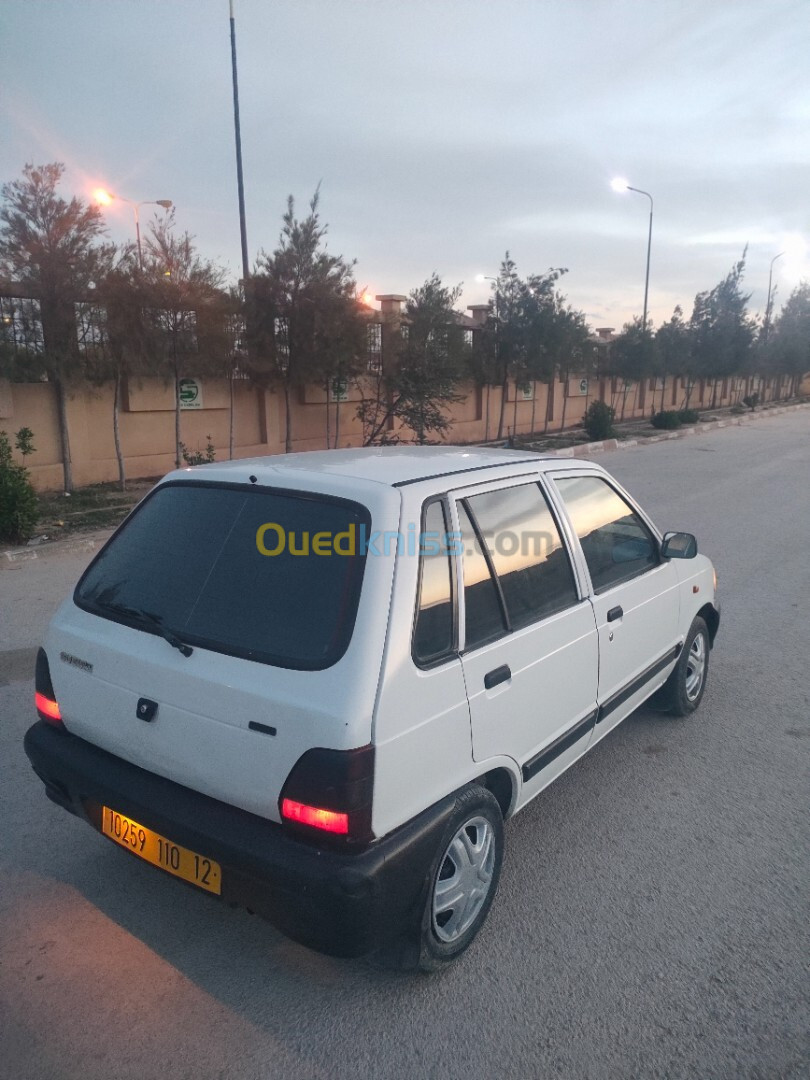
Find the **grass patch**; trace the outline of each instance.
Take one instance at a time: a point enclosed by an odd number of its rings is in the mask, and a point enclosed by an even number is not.
[[[154,480],[136,480],[128,483],[126,492],[121,492],[116,483],[93,485],[75,490],[70,496],[63,493],[42,493],[38,495],[39,521],[36,536],[46,535],[50,541],[84,532],[117,526],[153,486]]]

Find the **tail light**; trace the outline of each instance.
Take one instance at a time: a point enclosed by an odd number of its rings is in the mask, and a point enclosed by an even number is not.
[[[329,835],[349,843],[364,844],[373,839],[371,824],[374,766],[374,747],[368,746],[346,752],[315,747],[303,754],[291,771],[281,793],[279,804],[282,822],[312,837]]]
[[[40,718],[53,726],[63,728],[61,713],[53,690],[47,655],[43,649],[39,648],[36,659],[35,674],[35,707]]]

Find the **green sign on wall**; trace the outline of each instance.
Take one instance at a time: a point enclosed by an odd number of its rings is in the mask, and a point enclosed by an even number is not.
[[[202,383],[198,380],[193,378],[181,378],[178,383],[178,393],[181,410],[203,409]]]

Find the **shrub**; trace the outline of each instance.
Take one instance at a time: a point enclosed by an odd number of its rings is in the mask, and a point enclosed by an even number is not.
[[[735,404],[730,408],[730,413],[734,415],[740,415],[745,414],[748,410],[741,404]]]
[[[700,416],[699,411],[692,409],[681,409],[678,414],[682,424],[694,424],[699,422]]]
[[[5,431],[0,431],[0,539],[20,543],[24,542],[32,536],[38,520],[38,507],[36,495],[29,479],[27,470],[13,461],[10,443]],[[25,457],[34,451],[32,443],[33,433],[24,427],[16,435],[16,446]]]
[[[673,410],[665,410],[657,413],[652,417],[652,426],[658,429],[675,429],[680,427],[682,422],[680,412]]]
[[[179,444],[181,455],[187,465],[192,466],[215,462],[215,449],[210,434],[206,436],[207,440],[206,448],[204,453],[200,451],[189,451],[186,445],[181,442]]]
[[[742,398],[742,403],[752,411],[754,410],[759,403],[759,392],[754,392],[753,394],[747,395]]]
[[[588,408],[583,419],[583,425],[590,439],[596,441],[614,437],[613,423],[615,416],[615,411],[612,407],[601,401],[594,401]]]

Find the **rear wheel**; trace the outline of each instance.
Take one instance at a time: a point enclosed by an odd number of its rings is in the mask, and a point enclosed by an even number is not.
[[[423,971],[439,970],[463,952],[470,945],[485,921],[497,890],[503,855],[503,819],[499,803],[488,789],[475,785],[463,790],[458,796],[431,869],[428,891],[420,928],[418,966]]]
[[[666,683],[659,693],[659,699],[662,706],[674,715],[681,716],[689,715],[697,709],[704,693],[708,675],[710,643],[708,628],[702,617],[698,616],[693,621],[677,663]]]

